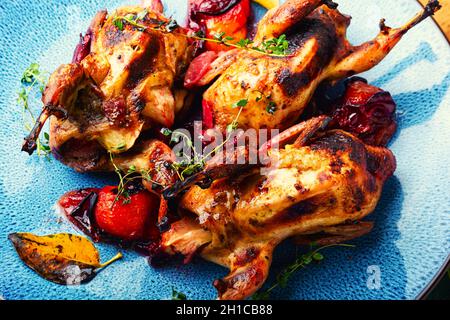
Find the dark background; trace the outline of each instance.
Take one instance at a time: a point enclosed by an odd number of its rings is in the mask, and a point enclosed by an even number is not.
[[[427,299],[430,300],[450,300],[450,269],[448,269],[446,273],[438,284],[432,291],[428,297]]]

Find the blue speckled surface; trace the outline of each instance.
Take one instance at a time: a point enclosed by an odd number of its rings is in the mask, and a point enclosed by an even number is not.
[[[414,299],[431,280],[447,257],[450,247],[450,46],[430,19],[409,33],[388,58],[375,69],[365,75],[368,79],[390,91],[398,103],[400,118],[400,129],[391,146],[398,159],[398,168],[394,177],[388,181],[378,208],[368,219],[376,221],[375,228],[371,234],[355,241],[356,249],[334,249],[327,252],[325,262],[298,273],[286,289],[277,292],[273,297],[279,299]],[[45,234],[63,231],[73,231],[69,225],[60,222],[51,207],[62,193],[75,188],[103,185],[109,179],[98,175],[78,175],[55,161],[50,162],[20,153],[23,134],[20,111],[15,102],[22,72],[31,62],[38,61],[44,69],[49,71],[70,60],[79,33],[85,30],[95,12],[105,6],[105,2],[98,0],[4,1],[0,3],[0,30],[2,35],[0,52],[0,202],[0,294],[6,299],[170,299],[172,286],[184,292],[192,299],[214,299],[216,294],[211,284],[213,279],[223,276],[226,270],[206,262],[198,261],[191,265],[160,269],[149,268],[144,258],[130,252],[126,253],[124,260],[106,269],[87,285],[69,288],[46,282],[22,264],[7,239],[9,232],[24,231]],[[341,10],[354,16],[349,38],[357,44],[376,35],[379,17],[385,17],[390,25],[397,25],[408,20],[420,7],[414,0],[390,1],[364,1],[340,0]],[[295,249],[285,245],[276,252],[272,275],[295,257]],[[367,286],[367,268],[372,265],[379,266],[381,273],[381,288],[370,290]],[[166,1],[168,14],[182,21],[186,7],[183,0]],[[100,245],[104,261],[118,250],[108,245]],[[126,1],[114,0],[107,1],[109,10]]]

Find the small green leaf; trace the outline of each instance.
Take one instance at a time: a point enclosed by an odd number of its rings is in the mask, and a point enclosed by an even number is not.
[[[253,300],[269,300],[270,298],[270,292],[266,291],[265,291],[258,293],[258,292],[254,294],[251,298]]]
[[[144,10],[140,12],[136,15],[136,20],[144,20],[146,17],[148,13],[148,11],[146,10]]]
[[[187,296],[183,293],[178,291],[173,288],[172,289],[172,300],[187,300]]]
[[[320,261],[324,259],[324,257],[321,253],[317,252],[314,254],[313,254],[312,258],[316,261]]]
[[[273,115],[276,111],[277,110],[277,106],[275,102],[271,101],[270,101],[266,107],[266,110],[269,114]]]
[[[224,32],[218,32],[220,33],[216,33],[213,37],[214,39],[218,41],[222,41],[224,36],[225,36],[226,33]]]
[[[165,136],[169,136],[173,133],[172,132],[171,130],[167,128],[162,128],[160,132]]]
[[[312,262],[312,258],[311,254],[307,254],[303,256],[303,263],[307,265],[311,263]]]
[[[115,18],[113,22],[116,27],[121,31],[125,30],[124,29],[123,20],[121,18],[117,18],[116,20]]]
[[[247,106],[248,102],[248,100],[247,99],[243,99],[241,100],[240,100],[232,105],[232,108],[242,107],[240,108]]]
[[[194,33],[194,36],[200,38],[205,38],[206,35],[205,34],[203,31],[198,31]]]
[[[242,39],[237,42],[236,41],[236,45],[242,48],[246,48],[248,45],[252,43],[252,41],[248,39]]]

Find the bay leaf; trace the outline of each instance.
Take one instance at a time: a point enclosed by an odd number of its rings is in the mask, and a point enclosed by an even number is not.
[[[121,252],[106,263],[101,264],[98,250],[97,250],[90,240],[80,236],[66,233],[42,236],[38,236],[30,233],[12,233],[8,237],[14,246],[20,258],[25,264],[44,278],[55,283],[65,285],[74,285],[87,282],[93,279],[99,270],[107,266],[122,257]]]

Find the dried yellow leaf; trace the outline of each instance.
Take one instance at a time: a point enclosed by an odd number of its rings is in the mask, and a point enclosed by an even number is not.
[[[13,244],[19,256],[24,263],[47,280],[66,285],[77,284],[91,280],[96,274],[97,269],[103,268],[123,256],[120,253],[105,264],[100,264],[100,260],[98,251],[92,243],[87,239],[83,237],[66,233],[43,236],[39,236],[29,233],[13,233],[9,235],[9,239]]]

